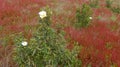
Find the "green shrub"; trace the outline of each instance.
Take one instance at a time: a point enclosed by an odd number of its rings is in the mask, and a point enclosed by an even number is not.
[[[92,11],[89,5],[85,4],[84,3],[81,9],[77,9],[76,14],[76,21],[75,26],[81,28],[81,27],[85,27],[89,25],[91,20],[90,17],[93,18],[91,17],[92,15]]]
[[[113,3],[113,1],[111,0],[106,0],[106,6],[107,8],[111,8]]]
[[[51,23],[51,17],[50,19],[51,13],[52,12],[48,9],[44,10],[47,12],[47,17],[41,18],[39,22],[39,25],[36,32],[35,32],[33,37],[28,41],[22,36],[22,35],[16,38],[15,41],[16,45],[15,54],[15,59],[20,67],[80,67],[81,63],[80,61],[76,59],[76,54],[74,54],[68,50],[66,48],[66,42],[63,36],[63,32],[57,33],[54,29],[50,27]],[[28,42],[28,44],[26,45],[22,45],[20,44],[24,41],[24,42]]]
[[[118,13],[119,15],[120,11],[120,7],[115,7],[117,8],[114,7],[110,9],[115,13]]]
[[[117,7],[112,7],[113,3],[113,0],[106,0],[106,7],[108,8],[113,12],[119,14],[120,12],[120,6],[118,4]]]
[[[90,0],[90,5],[89,3],[90,7],[97,8],[99,7],[99,1],[97,0]]]

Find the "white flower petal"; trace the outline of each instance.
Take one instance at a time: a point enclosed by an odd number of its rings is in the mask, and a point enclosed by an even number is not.
[[[28,44],[28,42],[24,41],[21,43],[23,46],[27,46]]]
[[[46,11],[40,11],[39,14],[40,18],[42,19],[47,16],[47,15]]]
[[[89,19],[92,19],[92,17],[89,17]]]

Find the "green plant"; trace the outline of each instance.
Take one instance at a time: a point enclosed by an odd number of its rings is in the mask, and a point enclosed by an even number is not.
[[[99,1],[97,0],[90,0],[90,5],[89,3],[90,7],[96,8],[99,7]]]
[[[81,9],[77,9],[76,14],[76,21],[75,26],[78,27],[85,27],[89,25],[92,18],[91,15],[92,17],[92,11],[89,5],[85,4],[84,3]]]
[[[42,13],[43,17],[40,19],[39,24],[39,25],[36,32],[35,32],[33,37],[28,41],[21,35],[19,38],[18,36],[16,40],[15,38],[16,47],[15,52],[15,59],[20,67],[59,67],[57,66],[62,67],[80,67],[81,63],[80,61],[76,59],[76,54],[74,54],[68,50],[66,48],[66,43],[62,33],[64,32],[57,33],[54,29],[50,27],[51,23],[52,22],[50,16],[51,18],[51,10],[49,9],[45,9],[45,11],[41,11],[45,13],[44,14],[48,13],[46,14],[48,15],[43,15]],[[23,44],[25,45],[21,45],[21,43]],[[44,12],[46,11],[46,13]]]
[[[112,7],[113,3],[113,0],[106,0],[106,7],[110,9],[112,12],[117,13],[119,14],[120,12],[120,6],[118,4],[117,7]]]
[[[114,7],[110,9],[115,13],[118,13],[119,15],[120,11],[120,7],[115,7],[117,8]]]
[[[107,8],[111,8],[112,6],[113,1],[111,0],[106,0],[106,6]]]

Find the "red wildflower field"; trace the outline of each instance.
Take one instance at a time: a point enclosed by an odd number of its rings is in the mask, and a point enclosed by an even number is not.
[[[91,65],[91,67],[111,67],[109,66],[116,67],[120,67],[120,22],[120,14],[118,13],[114,13],[113,11],[106,7],[106,0],[102,0],[98,1],[98,7],[91,7],[92,11],[93,11],[91,24],[87,27],[78,29],[79,28],[75,28],[73,24],[74,24],[76,20],[75,17],[76,9],[82,6],[82,4],[90,4],[92,0],[58,0],[60,1],[54,0],[9,0],[0,0],[0,5],[1,3],[0,10],[0,67],[17,67],[17,65],[12,58],[12,57],[14,54],[13,50],[15,46],[14,45],[13,39],[18,33],[22,32],[25,37],[25,38],[30,39],[31,36],[32,38],[32,33],[34,33],[35,29],[37,26],[37,22],[39,21],[39,17],[38,13],[40,10],[41,9],[47,6],[48,6],[53,10],[52,21],[53,21],[52,26],[54,28],[58,31],[60,30],[64,30],[66,33],[66,39],[68,42],[67,48],[71,50],[73,49],[75,45],[73,42],[77,42],[79,44],[77,45],[83,48],[80,51],[79,49],[79,53],[77,57],[79,59],[82,61],[82,67],[86,67],[89,65]],[[117,0],[115,0],[112,6],[115,8],[119,1]],[[70,41],[67,40],[71,39],[70,40]]]

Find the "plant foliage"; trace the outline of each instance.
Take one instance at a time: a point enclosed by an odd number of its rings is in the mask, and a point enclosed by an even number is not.
[[[77,67],[75,66],[79,67],[81,62],[78,60],[76,58],[75,54],[74,54],[70,52],[66,49],[66,43],[64,38],[62,34],[63,33],[57,33],[54,29],[50,27],[51,23],[51,19],[50,17],[51,11],[49,9],[46,9],[47,13],[47,17],[46,17],[42,19],[40,19],[38,28],[37,29],[37,30],[34,35],[30,40],[29,42],[28,40],[28,44],[27,46],[23,46],[22,47],[21,42],[26,40],[25,39],[24,37],[18,37],[16,40],[16,47],[15,52],[16,50],[15,58],[17,61],[19,66],[22,67],[59,67],[57,66],[64,67]]]
[[[92,11],[89,5],[85,4],[83,4],[81,9],[77,9],[76,14],[76,24],[75,22],[76,27],[80,27],[78,28],[83,27],[85,27],[89,25],[90,24],[90,20],[92,20],[88,18],[91,17],[92,13]]]

